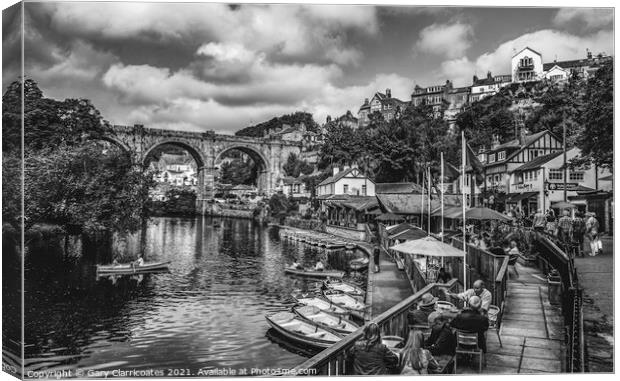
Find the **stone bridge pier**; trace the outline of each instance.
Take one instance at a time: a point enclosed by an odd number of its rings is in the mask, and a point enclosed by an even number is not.
[[[212,199],[215,192],[216,169],[223,155],[232,150],[238,150],[249,156],[258,167],[259,172],[257,186],[259,193],[269,196],[275,193],[278,179],[284,176],[282,166],[292,152],[298,156],[301,152],[301,143],[277,139],[267,139],[218,134],[212,131],[206,132],[193,132],[146,128],[142,125],[126,126],[115,125],[107,128],[104,138],[118,145],[129,153],[135,164],[140,166],[145,170],[148,166],[154,149],[163,145],[172,145],[182,148],[188,152],[196,162],[197,166],[198,187],[196,208],[199,213],[204,214],[208,209],[208,202]]]

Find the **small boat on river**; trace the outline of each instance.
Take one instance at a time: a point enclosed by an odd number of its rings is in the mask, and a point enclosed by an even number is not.
[[[359,325],[356,324],[349,320],[345,319],[340,315],[333,314],[322,310],[315,306],[305,305],[307,306],[295,307],[293,310],[296,314],[305,319],[313,322],[321,327],[335,331],[335,332],[347,335],[359,329]]]
[[[344,271],[332,270],[327,270],[317,271],[309,269],[300,269],[296,268],[286,267],[285,269],[285,273],[301,276],[307,277],[318,278],[335,278],[339,279],[343,278],[345,274]]]
[[[141,265],[123,264],[97,265],[97,276],[106,275],[130,275],[143,273],[164,272],[169,271],[169,265],[172,261],[167,261],[163,262],[145,262]]]
[[[318,325],[303,319],[291,312],[281,312],[274,314],[265,316],[268,323],[278,332],[291,340],[311,346],[322,348],[327,348],[341,340],[343,336],[321,327]]]
[[[368,267],[369,262],[369,258],[367,257],[363,257],[365,258],[352,259],[354,260],[349,261],[349,266],[352,270],[357,271],[361,270]]]
[[[324,292],[325,298],[333,303],[333,304],[343,308],[348,311],[351,315],[359,318],[364,320],[365,311],[368,306],[356,298],[350,295],[342,293],[334,293]]]
[[[347,310],[334,304],[328,300],[322,297],[317,296],[313,294],[298,294],[293,296],[298,303],[309,306],[315,306],[321,310],[326,311],[330,313],[343,316],[347,316],[349,313]]]
[[[362,288],[348,282],[336,280],[327,280],[323,281],[324,285],[329,289],[339,291],[350,295],[357,296],[364,296],[365,292]]]

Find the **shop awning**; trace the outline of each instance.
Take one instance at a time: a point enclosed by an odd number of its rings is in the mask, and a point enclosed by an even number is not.
[[[509,196],[506,202],[511,203],[515,203],[520,201],[524,199],[528,199],[533,196],[535,196],[539,194],[539,192],[525,192],[521,193],[512,193],[507,196]]]

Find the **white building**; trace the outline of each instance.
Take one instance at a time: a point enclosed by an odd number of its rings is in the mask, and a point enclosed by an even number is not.
[[[317,186],[316,191],[317,197],[324,198],[334,195],[375,196],[375,183],[367,177],[355,166],[350,168],[345,166],[341,172],[338,167],[333,169],[333,175],[323,181]]]
[[[195,161],[189,154],[183,155],[176,154],[162,153],[158,162],[151,162],[150,167],[154,174],[154,180],[159,183],[165,183],[176,186],[183,186],[196,187],[198,183],[197,174],[197,167]]]
[[[301,179],[297,179],[292,177],[284,177],[279,180],[277,189],[287,196],[295,198],[310,198],[310,192],[306,188],[304,183]]]
[[[529,47],[526,47],[514,55],[511,60],[512,78],[512,82],[518,82],[537,81],[543,79],[543,66],[542,55]]]
[[[555,203],[564,200],[564,185],[563,152],[559,151],[548,155],[541,156],[518,167],[510,174],[510,193],[515,194],[521,194],[523,197],[512,197],[512,201],[523,210],[548,209]],[[592,165],[587,169],[567,169],[566,172],[568,177],[566,181],[567,197],[572,203],[582,206],[579,208],[586,211],[586,199],[578,197],[580,192],[591,192],[599,187],[598,180],[610,175],[609,171],[598,168]],[[577,147],[567,150],[567,162],[578,156],[581,152]]]
[[[477,76],[473,76],[473,82],[471,88],[471,93],[469,97],[469,101],[472,102],[478,101],[488,96],[496,94],[501,88],[506,86],[510,84],[512,80],[512,76],[508,75],[501,75],[493,76],[489,71],[486,78],[478,78]]]

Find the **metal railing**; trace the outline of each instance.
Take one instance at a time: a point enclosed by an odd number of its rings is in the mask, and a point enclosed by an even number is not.
[[[292,372],[295,374],[308,374],[306,370],[311,370],[311,374],[315,375],[332,376],[338,376],[351,374],[351,360],[348,355],[349,351],[357,341],[361,339],[363,335],[363,327],[348,335],[337,343],[296,367]],[[372,320],[380,326],[382,335],[387,336],[399,336],[406,339],[409,331],[408,320],[408,313],[410,309],[414,308],[424,294],[429,293],[442,298],[443,294],[439,289],[446,289],[459,292],[457,279],[453,279],[448,284],[440,284],[434,283],[428,285],[414,294],[383,313]]]

